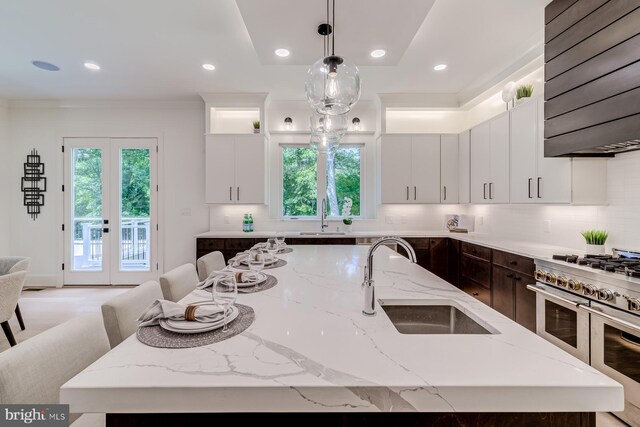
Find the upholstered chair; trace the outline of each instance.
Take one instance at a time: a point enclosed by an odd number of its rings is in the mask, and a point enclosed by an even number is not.
[[[221,270],[226,267],[224,256],[221,251],[215,251],[200,257],[197,261],[197,268],[199,279],[199,281],[203,281],[208,278],[208,277],[211,272]]]
[[[175,302],[179,301],[195,289],[200,281],[194,265],[189,263],[176,267],[176,268],[160,276],[160,283],[164,297],[164,299]]]
[[[0,404],[58,404],[60,387],[85,368],[109,351],[109,343],[103,325],[102,319],[98,314],[94,314],[75,318],[45,331],[0,354]],[[80,416],[72,413],[71,418],[74,427],[87,426],[105,426],[105,414],[87,414]]]
[[[12,317],[22,291],[26,274],[26,271],[19,271],[12,273],[0,276],[0,323],[5,334],[11,346],[15,346],[16,342],[12,332],[8,321]]]
[[[111,348],[113,348],[135,332],[137,329],[137,320],[144,311],[149,306],[158,299],[162,299],[162,292],[159,284],[154,281],[148,281],[113,298],[103,304],[101,308],[105,327]]]
[[[0,275],[3,275],[20,271],[27,271],[30,263],[31,259],[27,257],[22,257],[9,256],[5,257],[0,257]],[[16,304],[15,311],[21,330],[25,330],[25,325],[20,311],[19,304]]]

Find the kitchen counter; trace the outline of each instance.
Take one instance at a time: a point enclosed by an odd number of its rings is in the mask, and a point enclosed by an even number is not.
[[[504,238],[497,238],[485,233],[453,233],[445,230],[419,231],[399,231],[357,231],[339,235],[333,234],[321,235],[300,235],[300,232],[284,232],[285,237],[290,238],[357,238],[393,236],[422,238],[439,237],[446,237],[457,240],[476,244],[532,258],[550,258],[554,254],[574,254],[583,255],[585,251],[577,249]],[[195,238],[266,238],[276,236],[276,231],[258,231],[249,233],[238,231],[211,231],[194,235]]]
[[[403,335],[398,332],[378,304],[376,317],[362,316],[363,296],[360,288],[367,250],[364,246],[293,246],[293,253],[278,255],[289,262],[286,266],[265,271],[278,278],[278,285],[264,292],[239,295],[238,302],[253,307],[257,319],[249,329],[232,339],[208,346],[186,349],[161,349],[145,346],[133,335],[61,387],[61,403],[69,403],[71,412],[127,413],[329,411],[512,412],[585,412],[621,410],[623,405],[623,389],[619,384],[384,246],[376,252],[373,276],[376,282],[376,297],[380,300],[427,300],[439,302],[451,302],[494,333],[485,335]],[[195,291],[183,300],[189,302],[210,298],[205,291]]]

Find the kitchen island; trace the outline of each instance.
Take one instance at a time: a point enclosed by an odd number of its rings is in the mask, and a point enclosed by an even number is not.
[[[417,265],[387,248],[380,248],[373,259],[377,300],[454,305],[491,333],[471,335],[400,334],[379,305],[377,317],[362,316],[363,296],[361,289],[367,246],[293,246],[293,253],[278,255],[288,262],[286,266],[265,271],[278,278],[278,286],[263,292],[239,295],[238,302],[252,307],[257,315],[254,324],[240,335],[213,345],[187,349],[161,349],[145,346],[133,335],[64,385],[61,390],[61,402],[70,404],[71,413],[108,413],[108,425],[150,425],[171,416],[143,414],[213,413],[300,412],[419,412],[425,417],[455,417],[473,422],[500,424],[516,419],[560,425],[591,425],[594,412],[620,410],[623,404],[622,386]],[[186,303],[211,297],[204,291],[195,291],[184,299]]]

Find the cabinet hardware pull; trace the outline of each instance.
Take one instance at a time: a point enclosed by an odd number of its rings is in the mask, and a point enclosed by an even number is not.
[[[510,263],[508,264],[513,265],[517,265],[517,261],[510,261]]]
[[[537,196],[538,198],[542,198],[541,193],[541,187],[542,177],[538,177],[537,180]]]
[[[489,199],[493,199],[493,183],[491,183],[493,182],[489,183]]]
[[[444,186],[444,200],[447,200],[447,188],[448,187]]]
[[[229,187],[229,200],[232,201],[232,187]]]
[[[528,198],[533,198],[531,190],[531,186],[532,184],[533,178],[529,178],[528,181]]]
[[[406,199],[409,200],[409,186],[407,186],[406,189]]]
[[[471,295],[475,296],[479,296],[479,293],[475,292]]]
[[[418,187],[414,186],[414,200],[417,200],[417,188]]]
[[[487,191],[487,183],[484,183],[483,186],[483,197],[486,201],[487,197],[486,193]]]
[[[505,277],[512,278],[515,276],[513,274],[509,274]]]
[[[238,202],[240,198],[239,195],[239,187],[237,187],[237,200]]]

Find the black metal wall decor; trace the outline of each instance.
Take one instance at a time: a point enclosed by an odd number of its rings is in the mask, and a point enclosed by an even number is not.
[[[46,176],[44,178],[45,168],[45,164],[40,161],[40,156],[35,148],[27,156],[27,161],[24,165],[24,175],[21,181],[21,190],[24,194],[23,199],[24,206],[27,206],[27,213],[35,220],[37,216],[41,212],[41,208],[44,204],[45,198],[43,193],[46,192],[47,184]]]

